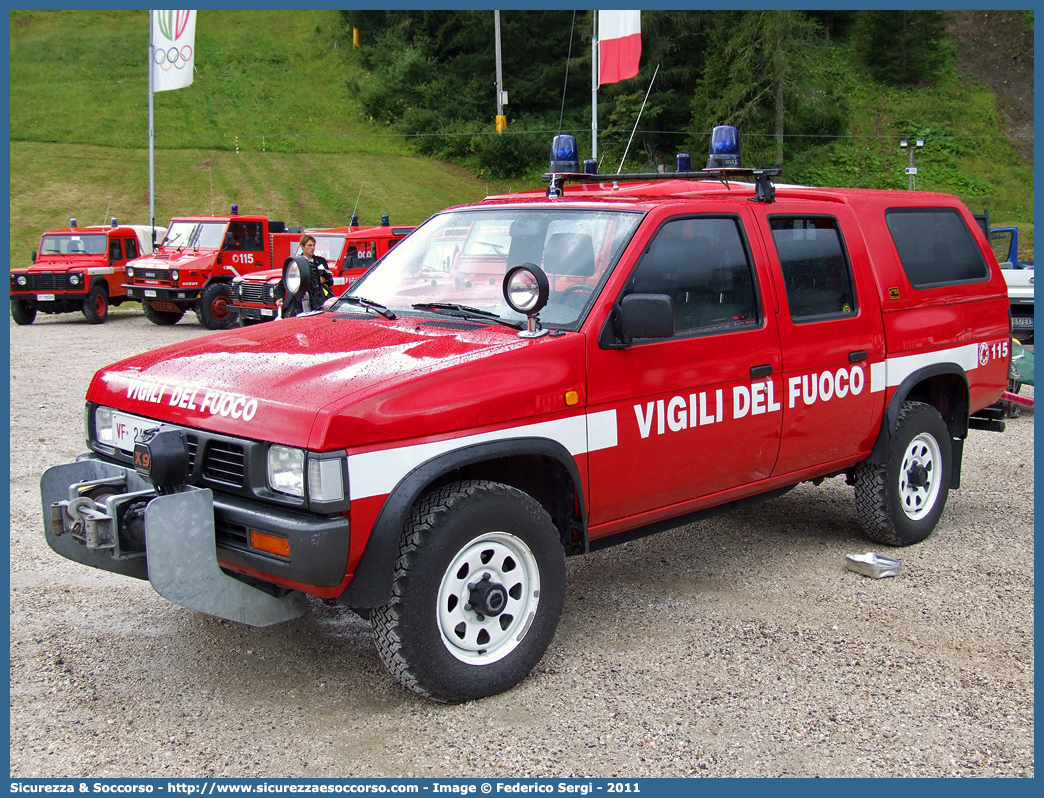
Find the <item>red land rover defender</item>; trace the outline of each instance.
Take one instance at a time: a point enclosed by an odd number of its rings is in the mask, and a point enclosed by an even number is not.
[[[371,266],[407,235],[414,230],[415,226],[397,227],[384,224],[373,227],[340,227],[307,231],[316,237],[315,254],[326,258],[334,277],[333,293],[339,296]],[[235,278],[232,284],[232,312],[237,313],[243,326],[277,318],[275,290],[283,275],[282,268],[261,271]],[[274,236],[273,262],[283,264],[287,258],[300,254],[300,234],[282,234]]]
[[[123,285],[125,264],[140,255],[151,253],[153,248],[153,232],[150,226],[132,225],[119,226],[116,218],[112,218],[110,226],[77,227],[75,219],[70,220],[70,228],[43,233],[39,252],[32,252],[33,265],[26,269],[12,269],[10,273],[11,314],[16,324],[25,325],[32,324],[38,312],[52,314],[82,311],[87,320],[93,324],[104,323],[110,306],[119,306],[128,297]],[[163,238],[167,228],[158,227],[154,229],[158,240]]]
[[[712,169],[663,175],[588,175],[557,165],[548,190],[496,197],[441,212],[420,226],[326,311],[154,350],[99,371],[87,392],[86,423],[90,454],[47,471],[40,482],[48,543],[62,555],[87,565],[149,580],[160,594],[189,608],[254,625],[273,624],[304,612],[304,594],[346,605],[369,617],[381,659],[405,686],[441,701],[463,701],[505,690],[527,676],[553,638],[565,593],[565,558],[778,495],[799,483],[844,475],[855,490],[856,514],[872,542],[902,546],[924,540],[937,526],[950,490],[959,487],[963,447],[971,429],[1004,429],[991,407],[1007,385],[1011,341],[1006,285],[987,240],[961,201],[939,193],[774,186],[774,170]]]
[[[126,265],[129,284],[124,285],[128,296],[142,301],[146,317],[156,325],[171,325],[177,323],[187,310],[194,310],[200,323],[210,330],[225,329],[236,324],[236,317],[230,310],[232,280],[237,276],[273,267],[273,234],[285,232],[284,222],[270,221],[264,216],[239,215],[237,206],[233,205],[229,216],[178,217],[173,219],[165,238],[153,254]]]

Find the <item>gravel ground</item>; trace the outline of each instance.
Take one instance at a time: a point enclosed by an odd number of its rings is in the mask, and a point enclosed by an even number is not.
[[[207,334],[192,318],[166,329],[150,325],[137,310],[120,309],[102,326],[88,326],[79,315],[50,316],[11,330],[11,777],[352,777],[975,776],[1033,776],[1033,410],[1009,422],[1006,434],[973,431],[966,445],[962,489],[952,494],[940,525],[925,543],[898,551],[871,546],[858,531],[852,490],[840,479],[800,487],[773,502],[569,561],[566,605],[556,638],[530,678],[508,693],[460,706],[436,705],[402,690],[384,669],[370,641],[368,625],[346,610],[313,601],[309,615],[261,631],[190,612],[163,600],[145,583],[82,567],[58,557],[44,543],[37,485],[42,470],[83,452],[83,395],[95,369],[144,349]],[[844,554],[872,550],[903,558],[897,578],[871,580],[844,570]]]

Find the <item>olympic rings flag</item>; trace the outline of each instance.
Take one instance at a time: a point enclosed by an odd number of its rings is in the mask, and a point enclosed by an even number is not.
[[[197,12],[192,10],[153,11],[152,33],[153,81],[153,91],[157,92],[182,88],[188,86],[193,82],[194,62],[194,38]]]

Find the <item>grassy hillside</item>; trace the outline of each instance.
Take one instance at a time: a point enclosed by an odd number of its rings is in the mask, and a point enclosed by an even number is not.
[[[155,202],[157,223],[165,225],[173,214],[224,212],[235,201],[244,212],[264,213],[293,225],[330,226],[346,223],[357,201],[361,221],[377,223],[384,213],[395,223],[418,223],[445,206],[476,200],[508,186],[480,181],[456,166],[411,156],[401,139],[357,120],[359,116],[344,85],[346,65],[343,55],[350,42],[333,11],[201,11],[197,25],[197,75],[189,88],[155,94]],[[112,216],[129,223],[147,222],[149,189],[148,152],[147,12],[14,12],[11,16],[11,265],[27,266],[29,251],[38,247],[40,233],[76,217],[80,225],[102,223]]]
[[[368,122],[346,84],[359,75],[358,61],[336,11],[202,11],[196,27],[196,80],[190,88],[155,94],[157,223],[166,224],[172,214],[223,212],[231,203],[296,225],[329,226],[345,223],[357,200],[364,223],[388,213],[396,223],[416,223],[444,207],[524,185],[519,180],[487,183],[452,165],[413,156],[407,142]],[[114,215],[124,222],[145,223],[148,215],[148,107],[147,64],[148,14],[144,11],[18,11],[10,13],[11,264],[24,266],[42,231],[77,218],[80,224],[99,223]],[[976,212],[988,205],[995,224],[1021,224],[1023,257],[1032,258],[1033,170],[1003,135],[1003,121],[991,90],[955,74],[932,90],[887,91],[861,82],[851,94],[854,139],[843,141],[813,163],[790,163],[784,175],[819,184],[905,186],[905,158],[897,151],[896,129],[928,137],[929,145],[918,157],[919,188],[955,192]]]

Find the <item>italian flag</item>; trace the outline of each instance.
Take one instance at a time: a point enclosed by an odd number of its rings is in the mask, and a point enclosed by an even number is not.
[[[639,9],[628,11],[598,11],[599,64],[599,86],[635,77],[638,73],[641,53],[641,26]]]

